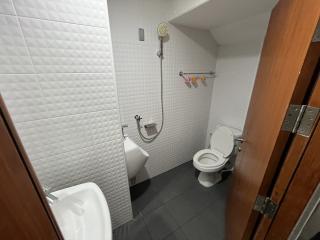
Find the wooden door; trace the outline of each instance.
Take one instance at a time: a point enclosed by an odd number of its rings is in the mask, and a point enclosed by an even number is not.
[[[258,194],[267,195],[278,167],[281,162],[282,156],[290,138],[290,134],[280,130],[289,104],[301,104],[312,83],[310,79],[299,78],[303,66],[320,16],[320,0],[279,0],[271,15],[269,24],[261,55],[260,61],[243,134],[245,141],[242,145],[242,150],[237,157],[234,174],[226,211],[226,239],[232,240],[243,239],[248,239],[252,236],[258,214],[252,210]]]
[[[285,155],[283,164],[282,165],[270,195],[271,200],[279,206],[286,193],[288,187],[299,165],[309,143],[311,138],[309,137],[297,134],[294,134],[291,143],[286,155]],[[305,97],[305,104],[312,107],[320,108],[320,41],[312,43],[308,53],[306,61],[302,71],[300,77],[311,78],[315,83],[314,88],[313,88],[309,97]],[[264,239],[268,232],[271,225],[274,219],[263,215],[260,221],[256,232],[255,233],[255,239]],[[289,218],[294,222],[294,217]],[[319,122],[319,117],[315,120]],[[290,213],[287,214],[290,216]],[[283,227],[283,224],[280,225]]]
[[[261,235],[258,239],[277,240],[288,239],[290,234],[298,220],[308,202],[320,181],[320,163],[319,159],[320,153],[320,122],[318,121],[312,136],[308,139],[304,139],[308,142],[306,147],[302,154],[297,154],[299,159],[298,163],[295,163],[292,156],[291,156],[285,160],[289,160],[285,167],[281,172],[285,175],[291,172],[292,167],[292,162],[297,166],[289,186],[282,200],[279,208],[271,224],[270,228],[265,235]],[[310,105],[320,107],[320,79],[319,77],[317,85],[310,100]],[[274,189],[273,194],[275,199],[278,200],[278,194],[276,194],[282,190],[280,188],[283,183],[283,179],[280,173],[280,181],[277,181],[276,188]],[[300,150],[296,146],[292,146],[293,151]]]
[[[20,240],[24,239],[41,240],[54,240],[63,239],[47,203],[39,183],[14,129],[12,122],[4,105],[0,94],[0,239]]]

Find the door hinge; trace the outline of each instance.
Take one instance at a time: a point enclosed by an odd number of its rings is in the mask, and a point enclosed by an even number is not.
[[[278,204],[277,204],[271,200],[271,198],[259,195],[258,195],[255,202],[254,209],[254,210],[259,212],[262,214],[263,214],[269,218],[273,218],[277,210],[278,206]]]
[[[312,132],[314,126],[319,114],[320,110],[320,108],[304,105],[297,105],[291,104],[288,108],[281,130],[290,132],[295,133],[302,136],[309,137]]]

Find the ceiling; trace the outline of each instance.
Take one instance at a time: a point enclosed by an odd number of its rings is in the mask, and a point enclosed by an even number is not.
[[[210,32],[216,41],[220,45],[228,45],[244,43],[256,42],[260,42],[262,43],[265,36],[268,25],[270,15],[270,11],[255,15],[251,16],[239,21],[237,21],[216,27],[210,28]]]
[[[277,0],[211,0],[200,5],[195,8],[186,11],[178,16],[173,17],[170,21],[172,23],[191,27],[196,28],[205,29],[209,30],[209,29],[231,23],[245,18],[249,16],[257,15],[264,12],[270,11],[273,7],[276,4]]]
[[[178,5],[181,9],[175,9],[176,13],[180,12],[180,14],[172,18],[169,22],[175,25],[186,26],[192,28],[200,29],[210,31],[216,42],[220,45],[229,45],[237,43],[243,43],[255,41],[263,41],[267,28],[271,11],[277,2],[278,0],[208,0],[195,6],[186,4]]]

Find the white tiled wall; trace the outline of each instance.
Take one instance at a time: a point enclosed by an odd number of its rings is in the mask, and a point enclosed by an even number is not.
[[[2,0],[0,4],[0,85],[1,93],[7,104],[23,143],[41,182],[57,189],[84,182],[91,181],[97,183],[103,191],[110,207],[114,228],[127,221],[132,217],[128,184],[120,126],[120,120],[113,64],[112,48],[106,0]]]
[[[139,138],[134,117],[137,113],[143,117],[142,122],[155,121],[159,127],[161,122],[160,87],[160,74],[159,59],[156,55],[159,45],[156,28],[161,21],[167,21],[167,16],[171,11],[169,1],[155,0],[108,0],[112,38],[114,50],[117,84],[122,123],[129,123],[129,128],[125,130],[130,137],[147,151],[151,155],[144,168],[138,176],[138,181],[155,176],[187,161],[191,160],[195,152],[204,147],[213,83],[214,79],[208,79],[205,85],[199,83],[198,87],[187,88],[182,78],[178,76],[179,71],[204,71],[215,70],[215,57],[192,39],[173,25],[169,25],[169,40],[164,43],[164,60],[163,64],[164,80],[164,97],[165,119],[163,131],[159,137],[151,144],[145,144]],[[138,28],[143,28],[145,32],[145,42],[138,41]]]

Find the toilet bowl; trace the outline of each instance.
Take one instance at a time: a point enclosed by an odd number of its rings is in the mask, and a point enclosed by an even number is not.
[[[194,167],[200,171],[198,179],[200,184],[206,187],[210,187],[212,186],[221,180],[220,170],[222,170],[232,154],[234,149],[234,138],[240,136],[240,130],[234,129],[224,126],[218,126],[215,130],[211,137],[210,142],[210,148],[201,150],[196,153],[193,158],[193,163]]]

